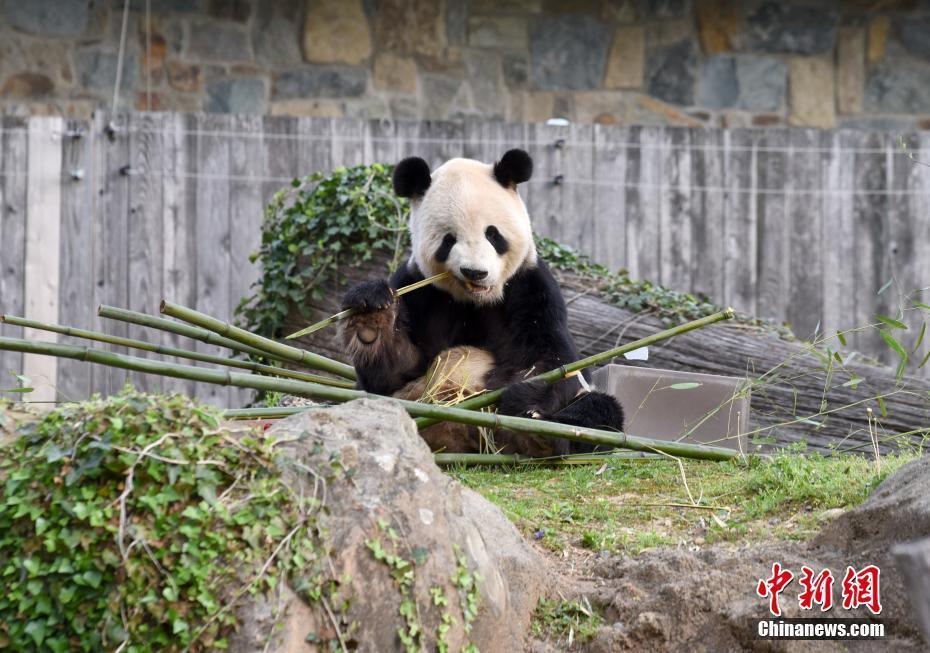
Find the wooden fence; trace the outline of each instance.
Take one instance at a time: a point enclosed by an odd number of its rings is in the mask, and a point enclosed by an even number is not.
[[[897,136],[871,132],[770,129],[709,130],[681,128],[378,121],[153,113],[96,117],[89,122],[53,118],[3,118],[0,134],[0,311],[141,338],[153,338],[146,330],[98,319],[95,306],[108,303],[154,314],[162,296],[227,319],[258,273],[247,257],[259,245],[262,208],[273,193],[296,176],[340,166],[421,155],[434,165],[457,155],[492,161],[510,147],[525,147],[537,161],[534,179],[522,190],[538,232],[574,246],[608,266],[679,289],[697,292],[742,311],[790,323],[799,335],[870,323],[876,313],[894,314],[909,292],[930,285],[930,167],[930,132]],[[127,374],[79,363],[0,353],[0,370],[23,371],[43,387],[35,397],[67,399],[120,389]],[[180,389],[221,404],[239,404],[247,396],[239,390],[197,386],[181,381],[133,376],[133,382],[145,389]],[[851,343],[874,355],[888,357],[887,348],[873,331]],[[20,335],[21,330],[3,324],[2,335]],[[162,342],[182,346],[175,337]]]

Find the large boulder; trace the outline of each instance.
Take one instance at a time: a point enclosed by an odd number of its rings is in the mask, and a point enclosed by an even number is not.
[[[342,638],[347,648],[363,651],[386,651],[416,649],[436,650],[441,637],[452,652],[464,649],[470,642],[483,651],[521,650],[530,620],[549,574],[543,560],[496,507],[441,472],[406,412],[390,400],[360,400],[330,408],[313,408],[277,423],[267,434],[278,441],[290,487],[297,494],[324,497],[319,522],[331,559],[330,577],[339,580],[340,611],[325,602],[306,603],[289,589],[275,597],[258,597],[237,612],[242,626],[230,642],[230,651],[262,650],[292,653],[315,650],[314,640]],[[319,471],[337,466],[346,472],[341,481],[327,483]]]

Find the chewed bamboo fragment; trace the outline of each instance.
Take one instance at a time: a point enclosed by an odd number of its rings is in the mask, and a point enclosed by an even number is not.
[[[350,316],[357,311],[354,309],[345,309],[325,319],[287,336],[285,339],[293,339],[313,333]],[[446,271],[403,287],[394,292],[396,296],[400,296],[431,284],[452,274]]]

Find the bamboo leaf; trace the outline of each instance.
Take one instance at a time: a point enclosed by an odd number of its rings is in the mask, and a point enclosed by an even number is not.
[[[922,343],[925,334],[926,328],[926,321],[921,326],[918,337],[914,346],[911,353],[915,353]]]
[[[846,347],[847,343],[845,336],[842,331],[837,331],[837,338],[842,345]]]
[[[930,310],[930,305],[920,302],[914,302],[914,306],[920,308],[927,310]]]
[[[891,334],[891,333],[885,330],[880,331],[882,337],[886,343],[902,360],[906,362],[908,358],[908,354],[901,344]]]
[[[887,417],[887,407],[882,396],[877,394],[876,399],[879,406],[882,417]]]
[[[863,379],[854,374],[849,380],[842,384],[842,387],[851,387],[852,389],[856,389]]]
[[[902,322],[898,320],[885,315],[880,314],[876,314],[876,319],[885,324],[893,328],[899,329],[906,330],[908,329],[907,325]]]
[[[703,384],[696,382],[683,382],[670,385],[668,388],[676,390],[686,390],[696,388],[701,386]]]
[[[17,388],[6,389],[0,390],[0,393],[17,393],[24,394],[29,393],[34,391],[34,387],[19,387]]]
[[[894,281],[894,277],[893,277],[889,280],[878,290],[877,295],[881,295],[884,292],[891,286]]]
[[[928,361],[929,358],[930,360],[930,351],[928,351],[928,352],[922,360],[922,361],[918,367],[918,369],[920,369],[925,366]]]

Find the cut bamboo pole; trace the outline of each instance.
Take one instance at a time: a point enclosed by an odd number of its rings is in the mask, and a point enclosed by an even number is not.
[[[217,319],[193,309],[164,300],[160,304],[160,312],[257,349],[267,352],[279,358],[329,372],[345,378],[356,380],[356,373],[352,366],[288,345],[263,337]]]
[[[163,355],[189,359],[224,366],[245,369],[258,373],[346,388],[353,388],[355,384],[346,380],[331,378],[299,371],[213,355],[171,347],[163,346],[139,340],[121,337],[89,330],[35,321],[16,316],[2,315],[0,321],[11,325],[53,332],[73,337],[96,341],[123,347],[153,352]]]
[[[106,318],[121,321],[176,334],[214,345],[251,355],[286,362],[285,359],[272,355],[264,351],[218,335],[209,330],[130,310],[107,305],[99,305],[98,310],[98,316]]]
[[[223,414],[224,418],[232,420],[243,420],[276,419],[285,418],[312,408],[314,406],[281,406],[279,407],[261,407],[249,408],[229,409],[225,410]]]
[[[537,466],[556,465],[560,466],[598,464],[607,463],[614,460],[672,460],[663,454],[632,451],[630,452],[615,452],[599,454],[574,455],[547,457],[533,457],[516,454],[437,453],[434,454],[434,461],[440,465],[452,465],[456,464],[473,465],[533,465]]]
[[[553,383],[588,367],[602,363],[621,355],[694,330],[705,327],[720,321],[731,319],[736,315],[732,307],[708,316],[659,332],[627,344],[579,360],[527,379],[528,382],[543,381],[547,383]],[[496,404],[507,388],[502,388],[497,390],[485,392],[468,398],[454,405],[459,408],[470,409],[479,409]],[[421,418],[416,420],[418,429],[426,428],[438,422],[438,420]]]
[[[325,319],[287,336],[285,339],[293,339],[313,333],[319,330],[344,319],[356,313],[358,309],[346,309],[335,314]],[[446,277],[450,276],[450,272],[446,271],[403,287],[399,289],[395,292],[395,296],[401,296],[408,293],[431,284]]]
[[[386,399],[381,396],[358,390],[347,389],[306,382],[217,369],[196,367],[122,355],[96,349],[43,342],[35,342],[14,338],[0,337],[0,349],[24,353],[55,356],[91,362],[135,371],[216,384],[287,393],[338,402],[367,398]],[[736,451],[717,447],[631,436],[618,432],[578,427],[551,422],[397,399],[386,398],[399,404],[412,416],[436,418],[441,421],[451,421],[494,429],[506,429],[549,437],[573,440],[599,446],[616,447],[649,452],[661,452],[675,456],[711,460],[730,460],[741,455]]]

